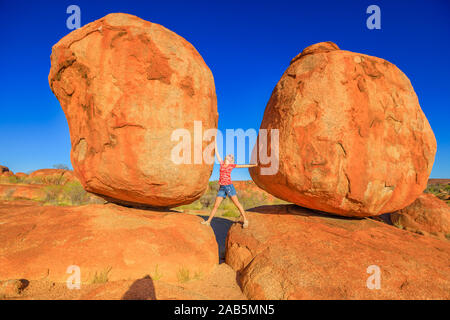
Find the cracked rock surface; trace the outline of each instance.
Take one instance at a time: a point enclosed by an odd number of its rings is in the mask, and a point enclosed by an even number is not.
[[[258,186],[277,197],[302,206],[344,216],[373,216],[402,209],[413,202],[424,191],[434,161],[436,142],[433,132],[420,106],[412,85],[404,73],[391,63],[383,59],[349,51],[340,50],[336,44],[327,41],[310,46],[295,57],[277,84],[267,105],[260,129],[279,129],[278,155],[273,157],[271,165],[278,160],[278,170],[273,174],[266,174],[261,171],[271,166],[260,160],[259,167],[250,169],[250,174]],[[269,132],[268,142],[263,144],[263,154],[272,148],[272,153],[277,154],[275,143]]]
[[[367,218],[353,218],[333,216],[294,205],[274,205],[258,207],[248,212],[250,227],[244,230],[239,224],[233,225],[229,231],[226,243],[226,263],[237,271],[240,285],[244,294],[250,299],[445,299],[450,299],[450,275],[448,271],[448,261],[450,261],[450,242],[402,230],[390,225]],[[380,276],[379,289],[376,289],[375,272]]]
[[[51,88],[64,110],[69,126],[72,146],[71,159],[75,173],[87,191],[103,196],[111,201],[134,206],[171,207],[192,202],[201,196],[208,184],[213,165],[203,162],[199,164],[193,161],[195,153],[205,149],[209,142],[200,140],[194,147],[194,121],[201,121],[203,131],[217,127],[218,114],[214,80],[211,72],[196,49],[183,38],[162,26],[128,14],[116,13],[104,17],[70,33],[53,46],[49,82]],[[179,166],[172,161],[172,153],[184,155],[176,147],[182,142],[179,134],[172,140],[172,135],[177,129],[188,135],[189,143],[186,148],[187,160]]]

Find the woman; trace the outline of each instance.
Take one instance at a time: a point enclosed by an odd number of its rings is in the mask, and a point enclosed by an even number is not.
[[[218,193],[216,197],[215,203],[208,220],[200,222],[209,226],[211,221],[215,214],[222,201],[228,196],[230,197],[232,201],[238,209],[243,218],[243,228],[248,228],[249,223],[244,210],[237,197],[236,192],[231,180],[231,171],[235,168],[244,168],[255,167],[257,164],[243,165],[238,165],[234,164],[234,156],[230,154],[225,157],[225,161],[222,160],[218,152],[217,144],[216,142],[215,149],[215,154],[220,164],[220,174],[219,183],[220,187]]]

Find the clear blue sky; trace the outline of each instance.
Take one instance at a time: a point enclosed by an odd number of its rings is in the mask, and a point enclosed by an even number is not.
[[[411,80],[423,109],[434,131],[438,144],[438,149],[431,178],[450,178],[450,78],[450,1],[400,1],[359,0],[337,1],[234,1],[154,1],[150,0],[106,1],[44,1],[0,0],[0,32],[2,43],[0,54],[1,86],[0,93],[1,112],[0,117],[0,164],[5,165],[15,172],[45,168],[60,163],[70,166],[70,138],[66,119],[58,101],[50,90],[47,79],[49,71],[51,47],[71,30],[66,29],[67,7],[73,3],[81,7],[81,24],[83,25],[113,12],[125,12],[162,25],[182,36],[196,47],[212,71],[215,79],[220,117],[218,129],[235,128],[259,128],[264,109],[274,87],[292,58],[308,45],[323,41],[333,41],[343,49],[381,57],[397,65]],[[381,30],[366,29],[366,7],[376,3],[381,9]],[[249,179],[247,169],[236,169],[231,177],[237,179]],[[211,178],[218,179],[216,167]]]

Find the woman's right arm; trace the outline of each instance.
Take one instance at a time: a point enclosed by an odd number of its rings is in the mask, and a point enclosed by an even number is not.
[[[221,157],[220,156],[219,151],[218,153],[217,141],[215,137],[215,154],[220,164],[221,163],[223,162]]]

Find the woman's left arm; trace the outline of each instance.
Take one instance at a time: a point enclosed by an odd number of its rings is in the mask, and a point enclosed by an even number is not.
[[[246,168],[255,167],[258,165],[256,164],[246,164],[244,165],[236,165],[236,168]]]

